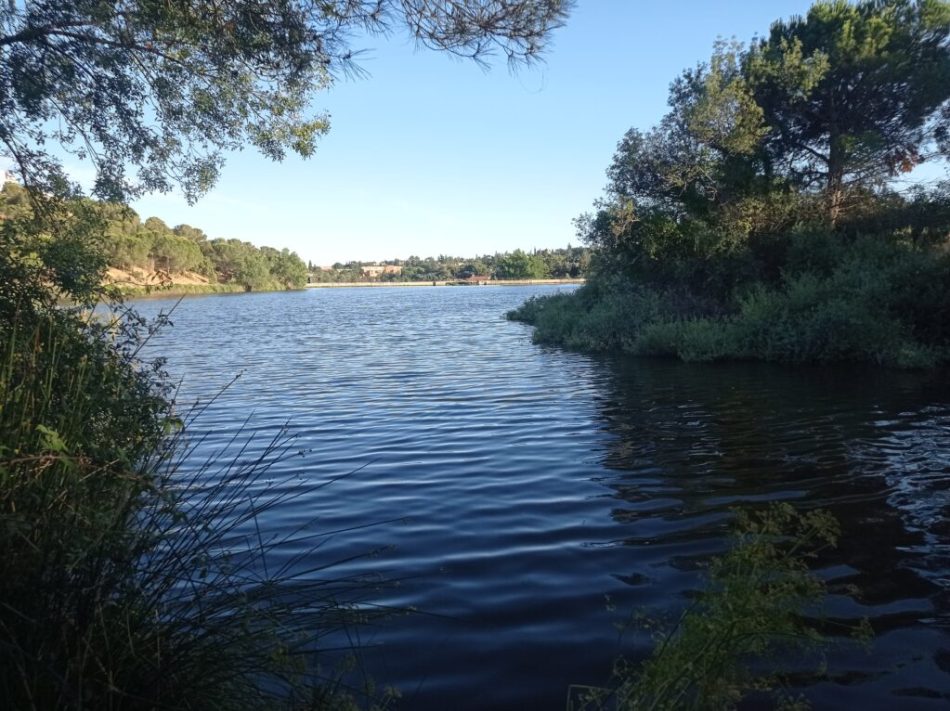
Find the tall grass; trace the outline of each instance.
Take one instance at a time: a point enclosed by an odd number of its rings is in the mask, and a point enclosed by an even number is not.
[[[139,358],[144,322],[124,319],[114,329],[65,309],[1,327],[3,358],[0,374],[0,641],[0,696],[8,709],[225,709],[330,708],[350,705],[360,690],[348,689],[321,650],[338,645],[353,625],[367,623],[383,612],[365,603],[381,582],[372,578],[340,576],[318,549],[327,534],[317,523],[280,537],[261,531],[260,518],[293,497],[309,495],[326,483],[305,484],[276,469],[295,454],[292,438],[282,431],[258,451],[237,436],[230,447],[196,467],[186,421],[177,419],[161,363],[149,364]],[[303,552],[277,567],[273,560],[286,546]]]

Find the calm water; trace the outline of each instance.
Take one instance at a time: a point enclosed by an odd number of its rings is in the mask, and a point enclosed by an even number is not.
[[[252,450],[288,421],[306,454],[284,465],[311,482],[351,473],[315,494],[288,502],[262,523],[269,532],[326,531],[379,523],[335,536],[318,554],[329,560],[386,546],[380,554],[335,568],[335,574],[376,571],[403,581],[379,594],[379,602],[419,610],[362,633],[367,665],[375,680],[401,688],[404,709],[564,708],[568,683],[606,683],[614,656],[645,654],[648,641],[635,635],[619,640],[614,624],[638,607],[660,616],[680,610],[699,584],[699,568],[706,556],[723,550],[730,506],[779,500],[829,509],[842,521],[842,546],[821,562],[821,572],[831,583],[830,613],[846,620],[868,616],[877,632],[872,655],[846,644],[829,653],[830,679],[803,688],[817,708],[945,708],[950,692],[950,377],[846,368],[791,369],[747,364],[705,366],[578,355],[531,345],[529,327],[503,320],[504,311],[551,287],[417,288],[319,290],[186,299],[152,349],[168,356],[171,371],[184,379],[181,400],[207,399],[236,374],[244,374],[199,420],[205,454],[225,446],[240,428],[258,435]],[[146,301],[141,310],[152,314],[170,302]]]

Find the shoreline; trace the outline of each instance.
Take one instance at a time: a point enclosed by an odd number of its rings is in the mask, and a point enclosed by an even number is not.
[[[460,282],[455,280],[379,282],[339,282],[307,283],[304,288],[345,288],[368,287],[422,287],[445,286],[504,286],[585,284],[585,278],[575,279],[537,279],[515,280],[492,280],[475,283]]]
[[[175,297],[261,293],[272,293],[288,291],[302,291],[306,289],[377,287],[450,287],[558,285],[580,285],[586,283],[584,278],[572,279],[499,280],[484,281],[477,284],[443,280],[435,281],[367,282],[347,282],[313,283],[292,289],[265,289],[248,291],[241,286],[229,284],[214,284],[200,285],[196,284],[159,286],[152,286],[148,288],[120,288],[123,298],[136,300],[141,299],[157,299]]]

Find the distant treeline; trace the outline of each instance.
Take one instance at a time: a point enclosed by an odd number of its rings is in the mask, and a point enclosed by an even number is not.
[[[510,252],[467,258],[441,255],[436,258],[411,256],[404,260],[397,259],[374,263],[354,261],[334,264],[329,268],[308,264],[312,281],[322,283],[370,281],[448,281],[484,277],[488,279],[551,279],[584,277],[590,265],[590,249],[586,247],[571,247],[566,248],[537,250],[528,253],[520,249]],[[389,267],[384,272],[370,267]]]
[[[157,217],[150,217],[143,222],[137,213],[127,206],[100,204],[99,215],[105,224],[98,246],[109,267],[127,271],[140,270],[147,273],[164,273],[172,277],[189,272],[203,276],[213,285],[227,285],[248,290],[272,290],[301,288],[307,283],[307,265],[293,252],[266,247],[257,248],[250,243],[235,239],[209,239],[202,230],[185,224],[170,227]],[[0,213],[5,217],[15,217],[30,210],[26,191],[15,183],[7,182],[0,193]]]

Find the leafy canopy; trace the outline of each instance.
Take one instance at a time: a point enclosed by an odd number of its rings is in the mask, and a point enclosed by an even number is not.
[[[745,48],[735,43],[718,43],[709,62],[687,71],[671,85],[669,112],[657,128],[645,133],[632,129],[623,137],[608,173],[613,204],[633,203],[640,212],[658,210],[669,216],[721,220],[739,217],[739,229],[782,228],[787,215],[772,213],[778,222],[762,225],[761,200],[786,202],[790,193],[822,198],[824,215],[832,225],[871,191],[886,189],[889,180],[929,160],[948,157],[950,113],[950,4],[943,0],[868,0],[855,4],[834,0],[815,4],[805,16],[774,23],[769,36]]]
[[[765,162],[807,188],[817,184],[827,191],[832,222],[844,208],[845,190],[854,185],[879,185],[946,150],[950,69],[950,4],[942,0],[866,0],[856,4],[836,0],[815,4],[804,17],[774,23],[768,37],[755,43],[743,60],[748,84],[769,128],[762,148]]]
[[[496,49],[514,63],[537,58],[551,30],[565,20],[570,0],[458,0],[435,3],[424,0],[256,0],[220,2],[216,0],[32,0],[0,4],[0,151],[12,158],[24,183],[58,195],[68,191],[69,181],[48,146],[56,145],[93,162],[96,170],[94,196],[119,202],[149,191],[168,191],[178,184],[193,201],[213,185],[222,163],[222,152],[252,144],[270,158],[281,159],[289,151],[308,157],[329,126],[328,117],[307,107],[313,93],[326,87],[336,73],[354,70],[350,38],[356,32],[383,33],[402,25],[423,45],[479,60]]]

